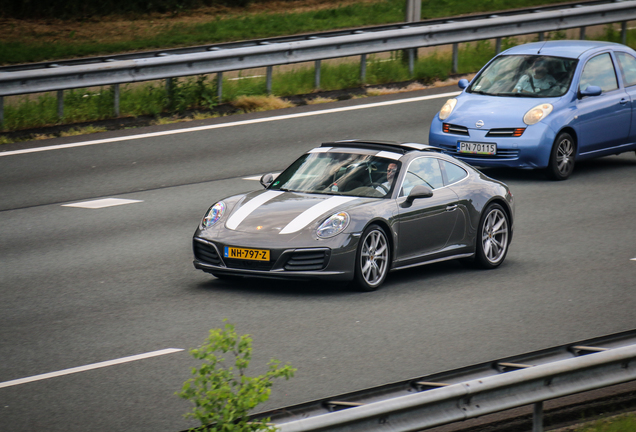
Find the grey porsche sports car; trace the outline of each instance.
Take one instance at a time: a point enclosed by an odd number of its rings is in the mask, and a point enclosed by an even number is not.
[[[440,149],[425,144],[351,140],[326,143],[307,152],[277,176],[266,174],[260,178],[265,189],[225,198],[213,204],[205,214],[193,237],[194,266],[219,278],[230,278],[241,276],[353,281],[360,290],[373,291],[382,284],[390,271],[451,259],[461,259],[484,268],[496,268],[504,261],[513,234],[514,204],[512,193],[504,183],[491,179],[465,163],[442,153]]]

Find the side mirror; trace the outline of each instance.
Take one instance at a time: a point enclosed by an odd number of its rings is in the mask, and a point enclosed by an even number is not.
[[[464,89],[469,86],[469,81],[466,79],[460,79],[458,83],[459,88]]]
[[[423,185],[417,185],[412,188],[409,194],[406,201],[410,204],[416,199],[429,197],[433,196],[433,190],[427,186]]]
[[[260,181],[261,185],[265,188],[267,188],[271,185],[275,178],[273,174],[269,173],[268,174],[264,174],[260,179]]]
[[[579,91],[579,98],[585,96],[598,96],[602,94],[602,90],[601,87],[597,86],[589,85],[586,89],[582,90]]]

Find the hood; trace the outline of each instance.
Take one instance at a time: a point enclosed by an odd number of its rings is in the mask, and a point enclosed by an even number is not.
[[[529,110],[542,103],[551,103],[553,104],[561,98],[546,98],[512,97],[477,95],[475,94],[463,94],[457,98],[457,104],[450,116],[443,122],[452,124],[464,126],[474,130],[476,122],[481,120],[484,124],[480,129],[487,130],[495,128],[504,128],[527,127],[523,121],[523,117]]]
[[[230,230],[256,234],[265,233],[294,234],[315,222],[320,222],[330,215],[348,208],[359,203],[368,201],[371,199],[356,197],[297,193],[272,190],[265,190],[247,194],[233,209],[225,222],[225,227]]]

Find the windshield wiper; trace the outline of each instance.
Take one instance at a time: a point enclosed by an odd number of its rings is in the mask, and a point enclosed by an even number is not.
[[[503,92],[499,93],[493,94],[493,96],[502,96],[523,97],[528,97],[533,98],[542,97],[542,96],[535,94],[529,93],[509,92]]]

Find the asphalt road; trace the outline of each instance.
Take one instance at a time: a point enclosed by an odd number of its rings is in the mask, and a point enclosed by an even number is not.
[[[362,106],[456,90],[448,88],[183,124],[7,146],[0,149],[0,431],[180,431],[196,424],[181,417],[191,405],[175,395],[196,363],[186,351],[202,343],[209,329],[222,326],[224,317],[254,338],[253,374],[261,374],[272,356],[299,369],[290,381],[277,382],[265,410],[635,328],[636,322],[636,242],[634,184],[636,177],[636,156],[632,153],[581,163],[567,182],[549,182],[538,171],[486,170],[510,185],[517,201],[516,229],[507,261],[496,271],[471,270],[450,262],[392,273],[379,292],[359,293],[321,284],[249,281],[225,283],[192,268],[191,235],[210,203],[233,193],[260,188],[259,182],[243,178],[279,170],[308,149],[324,141],[357,138],[426,142],[430,120],[446,97],[313,115],[312,111]],[[169,348],[182,351],[29,382],[15,380]],[[96,209],[63,206],[104,197],[138,201],[129,204]],[[7,152],[33,146],[63,145],[106,138],[123,140],[22,154]],[[130,138],[135,135],[179,130],[183,133]],[[283,115],[291,117],[270,122],[269,117]],[[183,128],[202,127],[207,129],[183,132]]]

